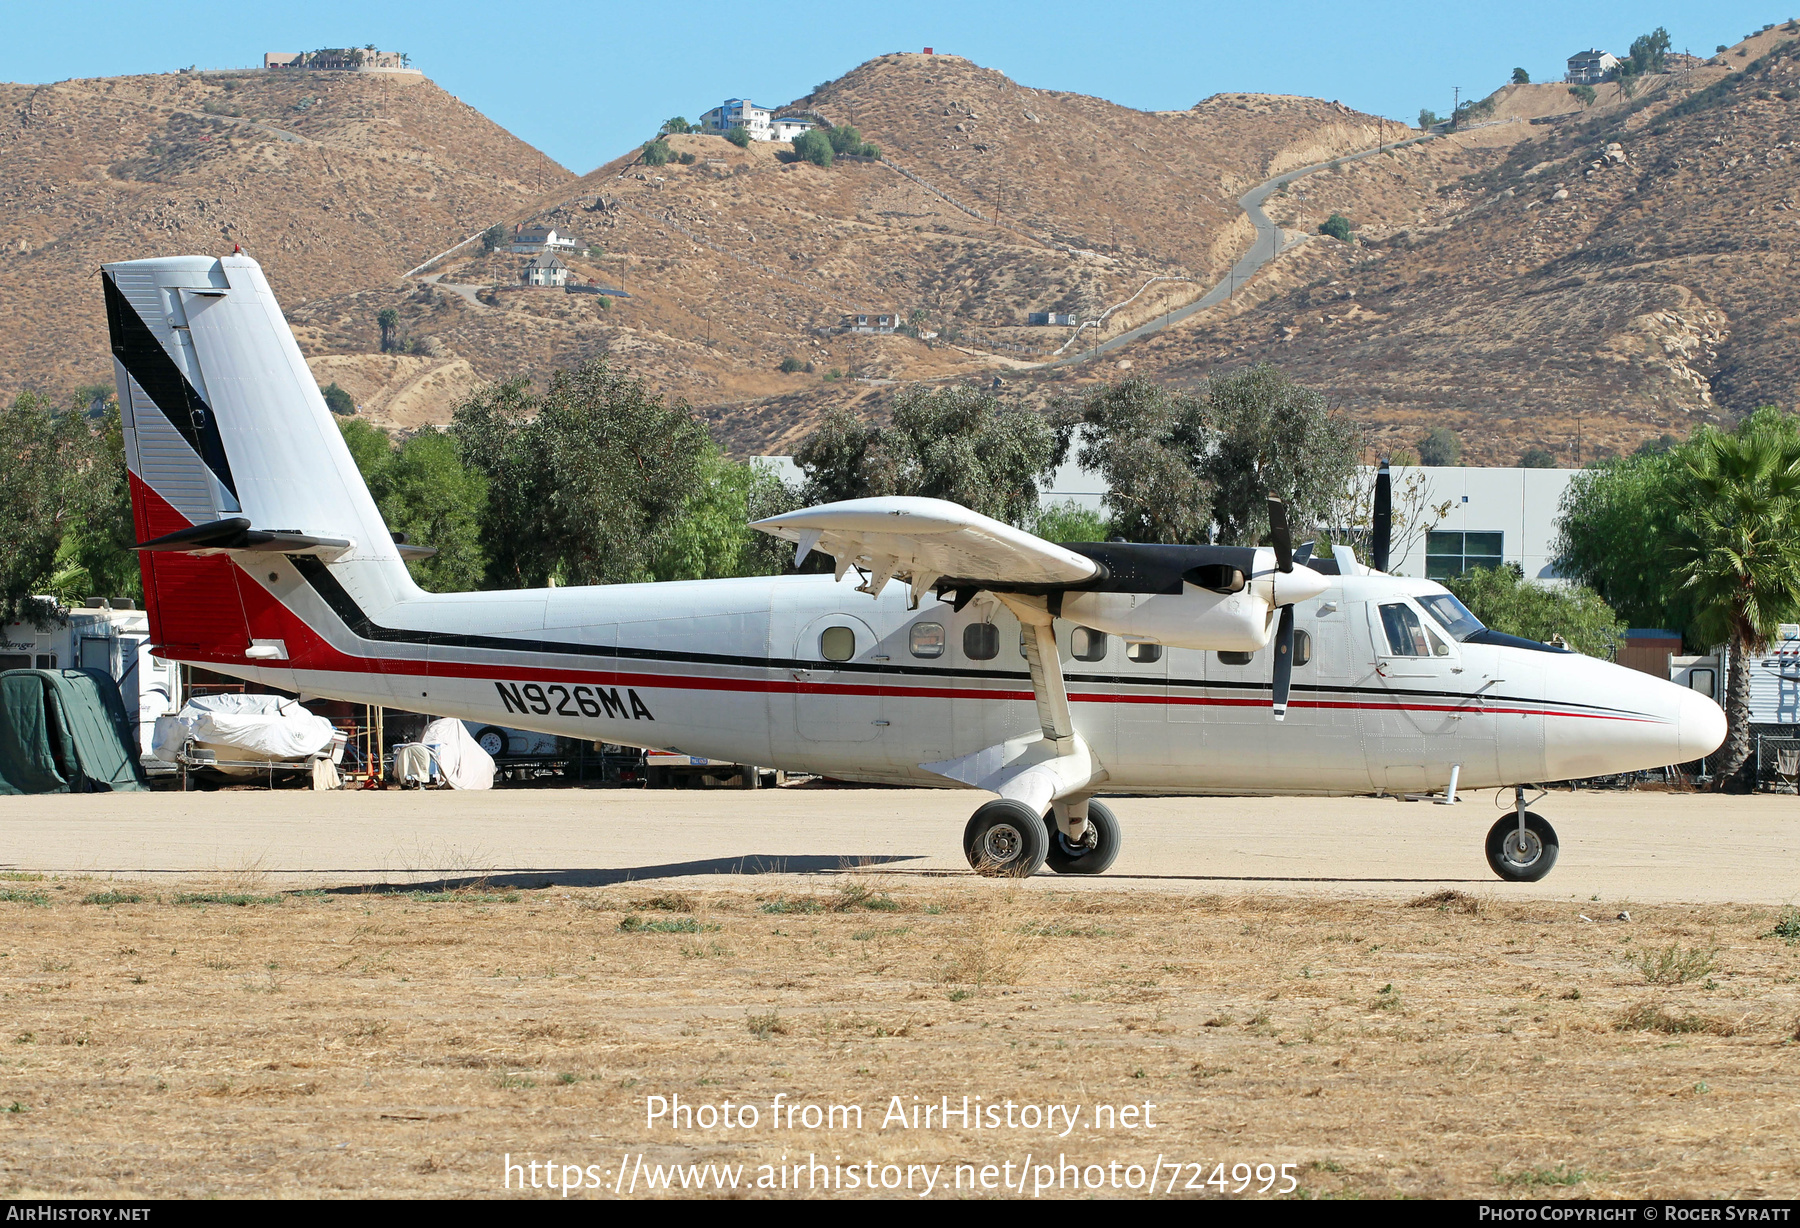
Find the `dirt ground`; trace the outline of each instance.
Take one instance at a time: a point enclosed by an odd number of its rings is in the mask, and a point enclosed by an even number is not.
[[[1791,799],[1640,799],[1634,838],[1623,801],[1585,796],[1589,824],[1693,863],[1696,894],[1710,895],[1715,872],[1667,837],[1683,804],[1729,848],[1760,848],[1734,874],[1749,904],[1570,893],[1605,843],[1566,843],[1556,895],[1487,882],[1294,882],[1343,858],[1328,847],[1270,877],[997,882],[872,856],[814,873],[695,875],[670,797],[688,807],[689,851],[710,852],[714,817],[835,816],[846,833],[831,850],[873,847],[843,815],[938,807],[914,841],[951,827],[945,794],[783,791],[768,795],[492,794],[485,801],[535,839],[526,807],[565,827],[573,810],[631,805],[665,853],[665,876],[462,871],[449,891],[431,862],[321,888],[253,858],[226,840],[227,814],[251,829],[263,810],[311,820],[318,861],[373,840],[381,807],[399,817],[432,798],[238,794],[140,797],[144,875],[69,869],[48,835],[81,799],[4,799],[0,843],[13,866],[0,881],[0,1196],[477,1196],[614,1197],[782,1194],[958,1196],[1140,1196],[1154,1177],[1159,1194],[1268,1196],[1793,1197],[1800,1188],[1800,918],[1792,899]],[[1442,807],[1290,801],[1327,827],[1352,814],[1398,814],[1417,829],[1387,874],[1435,858]],[[1176,848],[1173,869],[1191,868],[1156,808],[1218,807],[1231,850],[1267,803],[1118,802],[1128,833]],[[219,830],[209,852],[176,840],[208,815]],[[473,847],[466,817],[435,832],[444,849]],[[780,847],[763,830],[738,847]]]

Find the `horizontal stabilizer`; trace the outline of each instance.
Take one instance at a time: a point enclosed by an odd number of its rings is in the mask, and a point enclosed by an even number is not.
[[[961,506],[928,497],[887,496],[850,500],[816,506],[754,522],[751,527],[797,544],[801,558],[814,549],[832,555],[841,574],[853,565],[870,573],[862,590],[878,595],[889,579],[900,578],[908,582],[916,597],[944,577],[1012,585],[1071,585],[1092,579],[1102,571],[1092,559]]]
[[[135,551],[204,555],[238,552],[258,552],[317,556],[332,560],[350,551],[356,545],[352,539],[323,537],[291,531],[254,530],[249,519],[240,517],[215,521],[166,534],[134,546]]]

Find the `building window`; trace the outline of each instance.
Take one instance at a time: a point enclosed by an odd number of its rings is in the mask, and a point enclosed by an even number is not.
[[[1090,663],[1101,661],[1105,657],[1107,650],[1107,637],[1105,633],[1082,626],[1078,626],[1073,629],[1071,636],[1071,654],[1077,660]]]
[[[1294,655],[1293,664],[1297,667],[1306,665],[1310,661],[1311,651],[1311,638],[1309,633],[1303,630],[1296,630],[1294,641]]]
[[[945,631],[942,624],[934,622],[921,622],[913,625],[909,633],[909,647],[913,656],[923,658],[936,658],[942,656],[945,648]]]
[[[1220,663],[1227,665],[1241,666],[1250,664],[1254,654],[1250,652],[1220,651],[1217,655]]]
[[[822,657],[827,661],[840,662],[850,660],[855,655],[855,632],[848,626],[832,626],[823,631],[820,638],[820,649]]]
[[[1503,562],[1503,532],[1437,531],[1427,533],[1426,554],[1426,574],[1429,579],[1440,580],[1460,576],[1478,568],[1498,568]]]
[[[1162,647],[1159,643],[1128,643],[1126,650],[1128,660],[1138,663],[1154,663],[1160,660],[1162,653]]]
[[[969,660],[980,661],[991,660],[997,656],[999,639],[997,626],[991,623],[973,623],[966,626],[963,635],[963,653]]]

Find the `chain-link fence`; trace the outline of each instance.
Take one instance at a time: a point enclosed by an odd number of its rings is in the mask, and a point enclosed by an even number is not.
[[[1758,789],[1777,792],[1794,793],[1800,790],[1800,737],[1758,734],[1756,738],[1756,780]]]

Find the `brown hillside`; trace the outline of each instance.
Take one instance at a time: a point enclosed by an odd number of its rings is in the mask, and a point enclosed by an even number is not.
[[[1683,435],[1701,421],[1727,420],[1765,403],[1800,403],[1800,380],[1793,363],[1800,318],[1800,26],[1773,29],[1686,74],[1654,79],[1635,95],[1542,124],[1502,124],[1310,177],[1271,202],[1271,214],[1297,230],[1312,230],[1334,210],[1361,224],[1355,248],[1319,236],[1283,258],[1236,314],[1214,312],[1131,348],[1134,367],[1183,382],[1246,361],[1271,360],[1330,393],[1393,445],[1408,444],[1433,425],[1449,425],[1461,435],[1471,461],[1507,464],[1529,447],[1548,447],[1569,464],[1630,447],[1666,431]]]
[[[51,86],[0,84],[0,327],[0,390],[29,386],[63,393],[77,384],[111,382],[96,270],[102,261],[193,252],[228,253],[235,242],[261,261],[286,307],[387,282],[474,231],[501,220],[570,178],[570,174],[428,81],[404,77],[306,71],[292,74],[174,74],[61,82]]]
[[[1026,327],[1030,311],[1060,311],[1090,320],[1115,307],[1101,336],[1112,335],[1199,296],[1249,244],[1251,232],[1235,198],[1270,174],[1379,143],[1382,121],[1318,100],[1250,95],[1215,96],[1187,112],[1145,113],[1074,94],[1030,89],[955,56],[886,55],[786,107],[857,125],[887,161],[840,159],[829,170],[794,162],[786,144],[738,149],[717,136],[672,137],[669,144],[695,161],[648,169],[629,154],[569,185],[535,215],[594,249],[570,258],[576,279],[627,290],[629,299],[514,288],[524,256],[459,256],[433,272],[445,282],[316,299],[291,313],[308,331],[310,353],[375,347],[374,313],[390,304],[403,311],[406,332],[469,360],[486,377],[556,365],[607,351],[662,389],[704,406],[732,447],[745,452],[790,445],[827,403],[880,396],[888,381],[981,375],[1041,362],[1071,337],[1069,328]],[[836,330],[844,315],[896,311],[938,338],[846,335]],[[777,371],[787,356],[813,364],[812,374]]]

